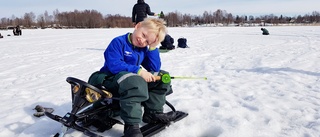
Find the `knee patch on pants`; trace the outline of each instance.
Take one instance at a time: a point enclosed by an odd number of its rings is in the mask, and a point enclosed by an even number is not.
[[[132,73],[128,73],[120,77],[117,81],[119,85],[119,93],[121,97],[125,98],[130,97],[134,97],[139,98],[139,101],[143,101],[148,99],[148,89],[146,81],[141,77],[138,75]]]

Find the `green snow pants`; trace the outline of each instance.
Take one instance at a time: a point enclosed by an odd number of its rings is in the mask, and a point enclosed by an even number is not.
[[[140,123],[142,119],[142,106],[144,107],[144,111],[150,113],[163,112],[163,107],[165,103],[166,99],[166,94],[171,91],[171,83],[164,83],[161,81],[152,82],[148,83],[140,76],[136,74],[128,72],[123,71],[115,75],[108,75],[101,72],[96,72],[91,75],[88,83],[94,85],[101,83],[108,91],[112,93],[114,97],[118,97],[120,106],[120,116],[125,123],[131,125]],[[154,75],[159,75],[168,74],[168,72],[162,70],[157,74]]]

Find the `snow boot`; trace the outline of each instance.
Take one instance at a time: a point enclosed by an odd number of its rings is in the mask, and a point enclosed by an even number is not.
[[[129,125],[125,124],[124,129],[124,137],[143,137],[142,133],[141,132],[138,124],[133,125]]]
[[[143,114],[143,118],[142,121],[146,123],[167,123],[175,119],[176,117],[176,113],[173,111],[166,113],[159,112],[161,113],[157,112],[159,113],[150,113],[146,112]]]

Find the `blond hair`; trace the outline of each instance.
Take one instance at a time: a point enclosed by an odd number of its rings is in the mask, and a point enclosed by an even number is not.
[[[156,34],[157,38],[157,41],[153,44],[157,45],[164,40],[165,36],[167,33],[167,29],[165,25],[166,23],[163,19],[155,18],[146,18],[141,22],[140,22],[142,27],[144,27],[148,29],[152,32]]]

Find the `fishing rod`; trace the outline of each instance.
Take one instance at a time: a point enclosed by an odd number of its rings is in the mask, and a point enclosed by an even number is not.
[[[190,77],[176,76],[171,76],[168,74],[164,74],[161,76],[155,76],[156,80],[160,80],[164,83],[168,83],[171,82],[171,79],[196,79],[207,80],[207,77]]]

